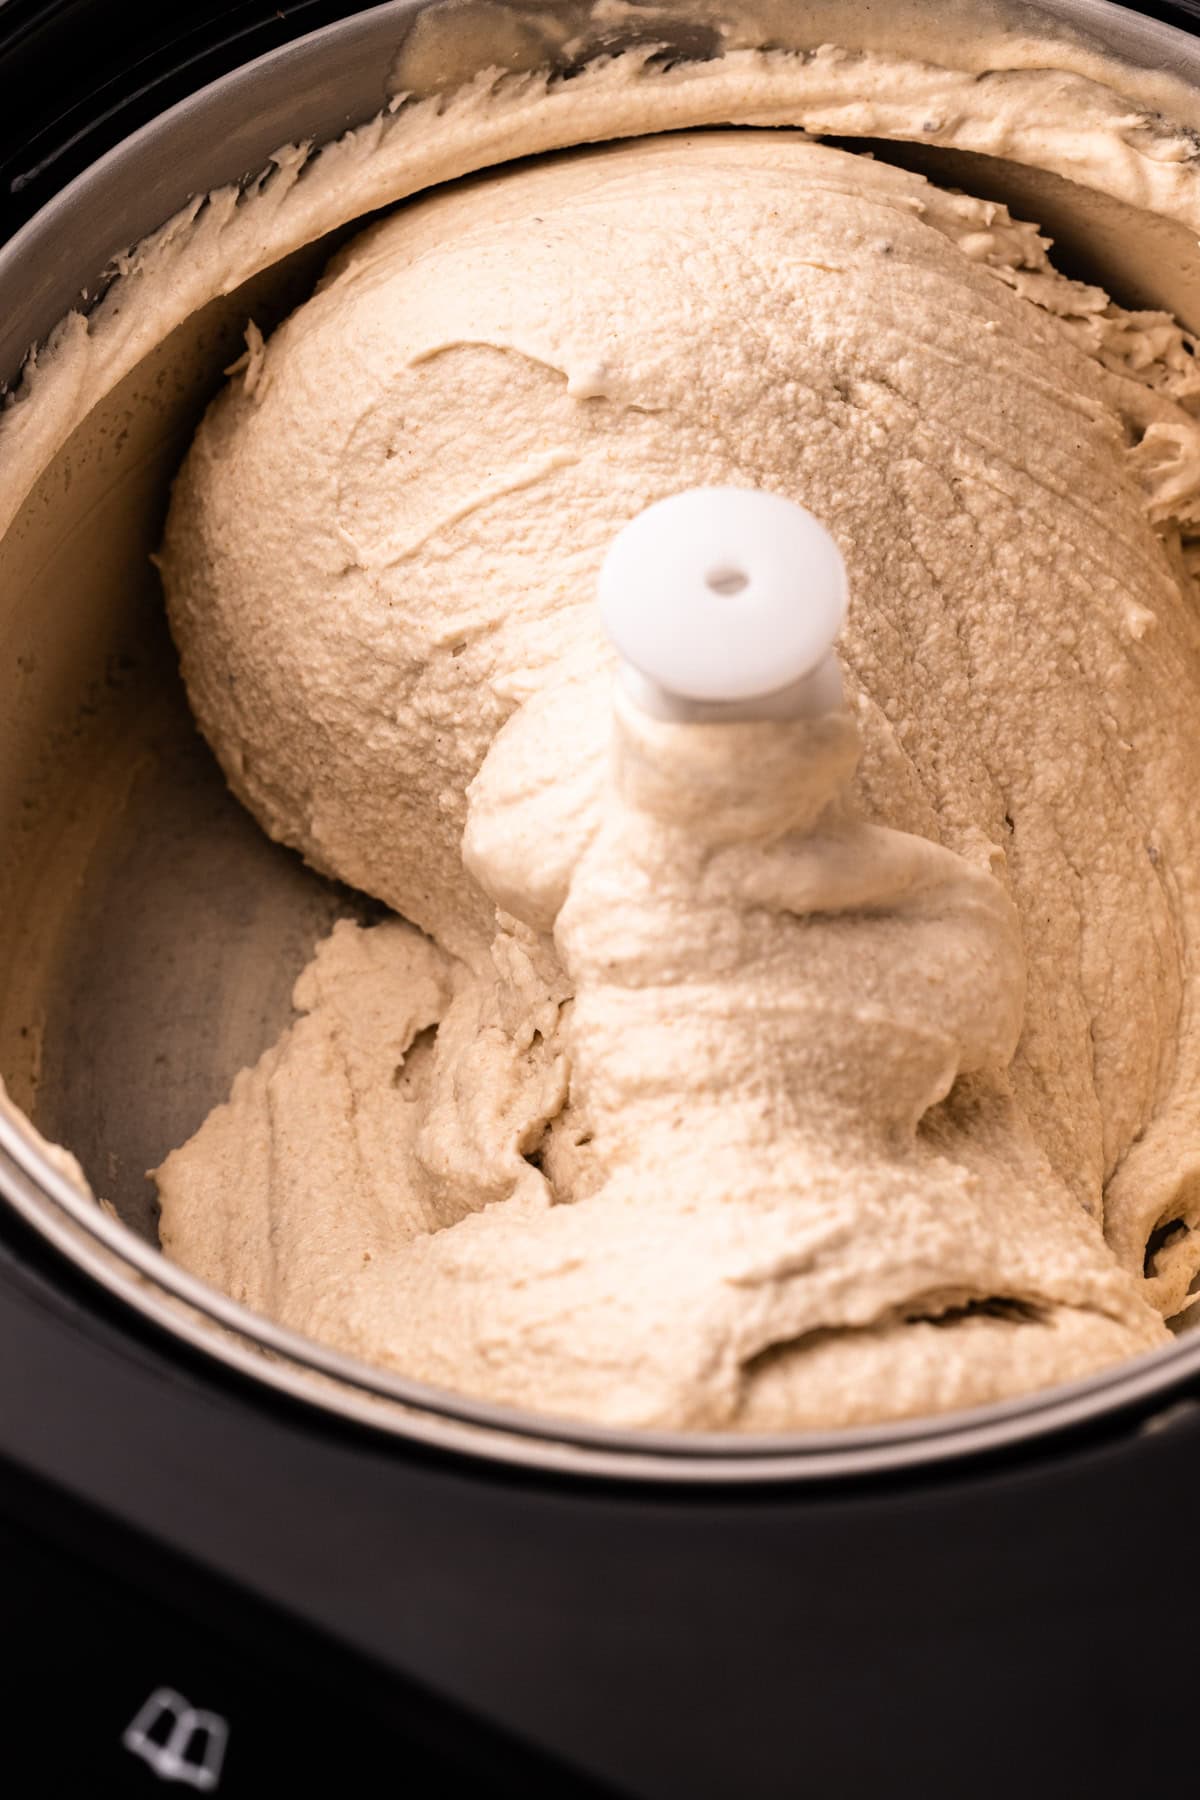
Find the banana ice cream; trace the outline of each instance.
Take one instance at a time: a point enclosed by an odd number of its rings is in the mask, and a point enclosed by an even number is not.
[[[193,708],[234,789],[269,833],[399,915],[372,928],[340,924],[297,984],[295,1025],[157,1173],[166,1253],[259,1311],[371,1361],[476,1397],[616,1425],[762,1430],[847,1424],[983,1402],[1088,1372],[1166,1341],[1199,1264],[1200,1047],[1194,946],[1200,922],[1200,624],[1190,565],[1200,525],[1200,388],[1193,340],[1165,313],[1129,312],[1053,267],[1044,238],[1001,208],[791,131],[743,129],[643,137],[478,177],[411,202],[339,252],[315,294],[264,344],[258,333],[205,420],[175,487],[162,553],[164,588]],[[648,504],[695,486],[766,489],[806,505],[837,539],[850,577],[841,705],[816,720],[721,723],[651,719],[618,690],[595,604],[596,573],[613,535]]]

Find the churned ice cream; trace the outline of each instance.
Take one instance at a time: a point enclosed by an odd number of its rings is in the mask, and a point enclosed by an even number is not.
[[[204,423],[175,487],[161,563],[191,703],[234,788],[269,832],[400,915],[371,929],[340,924],[296,986],[297,1023],[157,1173],[167,1254],[256,1308],[354,1354],[472,1396],[617,1425],[770,1430],[859,1422],[984,1401],[1087,1372],[1164,1341],[1198,1267],[1196,938],[1200,920],[1200,622],[1189,564],[1200,521],[1200,390],[1192,340],[1164,313],[1132,313],[1055,270],[1039,232],[998,207],[784,129],[648,136],[490,174],[413,201],[338,254],[315,294],[264,344],[258,334]],[[615,532],[649,503],[694,486],[763,488],[805,504],[833,533],[850,573],[851,613],[839,647],[847,702],[817,720],[704,723],[651,719],[618,690],[595,606],[596,571]]]

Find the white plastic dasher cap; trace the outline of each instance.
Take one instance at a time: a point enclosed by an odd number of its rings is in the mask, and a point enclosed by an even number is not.
[[[615,537],[602,564],[598,593],[604,624],[623,661],[622,677],[633,698],[648,711],[665,718],[799,718],[825,712],[841,703],[841,679],[832,650],[847,613],[847,581],[843,559],[830,533],[806,508],[759,489],[691,489],[648,507]]]

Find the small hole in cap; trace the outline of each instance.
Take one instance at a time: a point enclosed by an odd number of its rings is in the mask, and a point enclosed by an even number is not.
[[[706,577],[706,584],[711,591],[724,596],[731,596],[742,592],[749,584],[749,577],[740,569],[730,566],[721,566],[710,570]]]

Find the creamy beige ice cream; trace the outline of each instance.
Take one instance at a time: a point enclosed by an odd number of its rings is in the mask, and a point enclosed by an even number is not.
[[[1163,1341],[1198,1265],[1193,1167],[1200,1099],[1194,956],[1200,828],[1191,814],[1200,757],[1200,626],[1188,561],[1200,508],[1199,388],[1192,342],[1165,314],[1130,314],[1053,270],[1037,232],[992,206],[784,130],[648,137],[483,178],[415,201],[339,254],[314,298],[248,357],[207,418],[175,489],[162,569],[193,706],[235,789],[271,833],[413,922],[338,928],[296,988],[301,1020],[158,1174],[167,1253],[256,1308],[367,1358],[472,1395],[617,1424],[766,1429],[847,1423],[981,1401],[1091,1370]],[[650,501],[700,484],[764,487],[805,503],[837,537],[851,576],[845,711],[811,724],[669,725],[616,702],[593,599],[598,564],[615,531]]]

